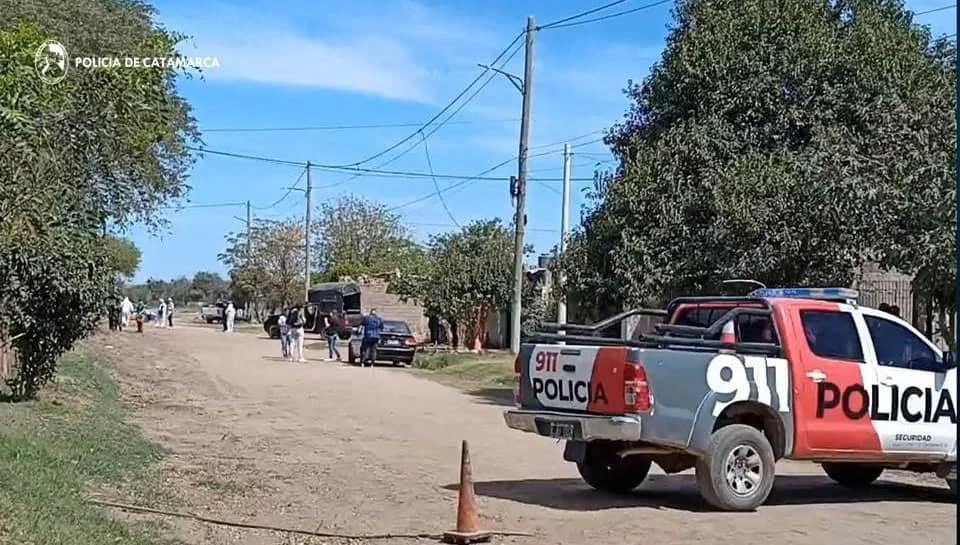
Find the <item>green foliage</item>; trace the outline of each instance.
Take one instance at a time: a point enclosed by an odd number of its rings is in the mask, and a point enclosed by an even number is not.
[[[304,299],[304,236],[302,223],[296,220],[277,221],[271,220],[256,220],[251,227],[249,238],[246,231],[226,235],[227,247],[218,259],[230,269],[231,287],[236,302],[246,303],[252,301],[260,301],[269,309],[279,309]]]
[[[93,52],[103,55],[173,56],[179,36],[153,25],[149,8],[133,0],[78,0],[66,6],[58,2],[29,0],[4,4],[0,16],[0,96],[0,224],[0,340],[0,350],[13,338],[21,360],[17,380],[10,384],[16,398],[31,397],[55,373],[57,358],[91,330],[112,294],[115,273],[135,270],[135,251],[114,239],[99,236],[104,225],[123,227],[139,221],[154,229],[161,224],[158,207],[184,194],[190,161],[186,146],[195,140],[196,131],[186,103],[177,95],[173,70],[70,70],[65,80],[53,86],[42,82],[33,69],[33,55],[42,41],[55,36],[70,52]]]
[[[91,489],[108,485],[119,486],[139,503],[144,496],[154,502],[160,493],[148,471],[162,454],[158,446],[146,439],[137,427],[129,423],[115,382],[111,380],[105,363],[87,355],[72,353],[64,357],[56,386],[39,402],[23,404],[0,404],[0,421],[5,422],[0,441],[0,538],[2,543],[70,543],[76,545],[101,545],[105,543],[144,545],[166,542],[162,538],[138,524],[119,521],[106,512],[84,502]]]
[[[505,308],[512,296],[513,246],[512,233],[498,220],[486,220],[466,225],[459,231],[434,236],[429,243],[425,254],[418,258],[415,266],[391,278],[390,290],[405,299],[417,301],[427,312],[452,322],[468,324],[474,334],[480,334],[490,312]]]
[[[411,238],[399,215],[391,211],[384,205],[356,196],[350,195],[331,202],[323,202],[318,208],[317,218],[312,226],[314,268],[320,272],[316,279],[320,281],[337,281],[342,277],[356,278],[365,275],[378,275],[406,268],[407,262],[418,257],[421,251]]]
[[[116,271],[125,277],[129,278],[134,276],[139,267],[141,257],[141,253],[139,249],[132,241],[122,238],[114,236],[108,236],[103,238],[104,249],[107,253],[110,265]]]
[[[173,298],[175,303],[184,304],[192,302],[212,303],[230,296],[230,284],[217,273],[209,272],[197,272],[192,279],[185,277],[176,278],[168,281],[151,278],[142,284],[132,285],[125,288],[124,293],[133,301],[142,300],[148,304],[157,301],[161,298]]]
[[[945,297],[940,303],[953,306],[956,216],[955,49],[944,42],[931,43],[927,30],[915,26],[899,0],[828,1],[760,0],[692,0],[681,3],[662,58],[642,85],[630,84],[626,94],[632,102],[624,121],[613,128],[606,140],[620,161],[619,168],[597,180],[585,218],[561,261],[572,297],[593,310],[626,304],[655,304],[675,295],[719,290],[719,282],[728,278],[752,278],[770,285],[850,284],[863,261],[870,260],[918,275]]]

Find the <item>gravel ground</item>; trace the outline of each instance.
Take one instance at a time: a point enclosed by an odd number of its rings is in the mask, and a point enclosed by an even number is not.
[[[130,332],[99,337],[116,356],[125,396],[145,431],[173,452],[161,468],[164,479],[188,505],[168,507],[236,521],[339,533],[439,533],[454,526],[460,441],[469,440],[482,523],[487,529],[533,532],[536,538],[494,538],[497,543],[548,544],[616,543],[734,543],[771,541],[779,544],[956,543],[956,507],[941,480],[904,474],[889,474],[866,494],[849,492],[832,484],[815,465],[783,461],[771,499],[756,514],[708,512],[696,492],[692,474],[654,475],[632,495],[617,498],[590,490],[579,478],[573,465],[561,461],[562,444],[506,429],[501,416],[502,406],[390,367],[359,368],[322,360],[323,352],[311,352],[308,365],[279,360],[279,343],[251,333],[225,334],[214,328],[187,325],[170,329],[148,328],[143,337]],[[294,537],[284,533],[231,528],[170,518],[178,537],[190,543],[221,544],[362,543],[370,540]],[[377,543],[414,543],[408,539],[386,539]]]

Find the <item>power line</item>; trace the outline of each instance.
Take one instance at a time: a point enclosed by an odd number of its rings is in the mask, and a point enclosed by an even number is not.
[[[204,208],[223,208],[230,207],[245,206],[246,202],[227,202],[223,203],[215,203],[193,204],[161,207],[164,209],[181,209]]]
[[[200,129],[203,133],[220,132],[226,133],[233,132],[284,132],[307,131],[329,131],[370,129],[399,128],[420,127],[423,123],[386,123],[382,124],[325,125],[311,126],[277,127],[254,127],[250,128],[238,127],[214,128]],[[496,120],[464,120],[447,122],[450,124],[455,124],[464,125],[468,124],[503,123],[514,123],[518,121],[517,119],[498,119]]]
[[[475,176],[450,185],[442,189],[440,192],[446,192],[475,180],[479,179],[483,176],[514,161],[517,157],[512,157],[487,169]],[[387,209],[392,211],[410,206],[429,199],[435,196],[435,192],[430,194]]]
[[[377,169],[324,164],[315,164],[311,163],[311,167],[323,171],[355,174],[355,176],[364,176],[390,178],[432,178],[458,180],[504,181],[505,177],[491,177],[445,174],[435,174],[420,172]],[[292,166],[306,168],[306,163],[269,157],[214,150],[207,148],[196,148],[190,147],[189,149],[208,154]],[[555,182],[562,181],[562,178],[530,178],[530,181]],[[562,150],[552,150],[529,155],[531,157],[549,155],[558,153]],[[600,141],[600,139],[580,144],[572,147],[583,146]],[[578,182],[584,179],[573,179]]]
[[[263,207],[252,207],[253,209],[258,210],[267,210],[271,209],[275,207],[284,201],[297,187],[303,178],[305,174],[307,169],[305,168],[292,186],[288,188],[287,192],[279,199],[270,205]]]
[[[440,187],[436,177],[432,176],[433,183],[436,190],[436,194],[440,201],[444,209],[451,221],[459,227],[460,226],[447,204],[440,189]],[[422,142],[428,167],[432,175],[433,171],[432,163],[427,143],[426,136],[422,135],[423,137]]]
[[[626,2],[627,0],[618,0],[613,2],[582,12],[576,14],[559,20],[548,23],[537,28],[539,29],[550,28],[597,12]]]
[[[454,117],[482,91],[497,75],[494,70],[481,85],[449,115],[442,121],[432,128],[428,133],[424,134],[421,129],[417,131],[424,139],[429,138],[449,122]],[[379,169],[396,161],[417,147],[420,144],[415,142],[399,153],[386,161],[378,164],[374,168]],[[517,53],[522,48],[522,44],[517,44],[513,51],[503,60],[498,68],[503,68]],[[358,176],[352,176],[344,181],[344,183],[350,182]]]
[[[957,4],[950,5],[946,5],[938,8],[935,8],[920,12],[915,12],[913,16],[917,16],[944,11],[950,9],[956,8]]]
[[[442,227],[446,228],[455,227],[462,227],[460,224],[456,225],[444,223],[413,222],[406,222],[405,220],[404,224],[417,227],[417,226],[430,227]],[[527,230],[541,232],[558,233],[561,231],[557,229],[541,228],[532,228],[528,227]]]
[[[673,2],[675,0],[659,0],[630,9],[590,19],[582,20],[577,20],[569,22],[557,22],[546,25],[540,27],[540,29],[554,29],[570,27],[602,21],[625,15],[631,14],[643,10]]]
[[[378,158],[394,150],[410,140],[420,133],[438,119],[451,108],[477,84],[490,70],[490,68],[486,68],[473,80],[452,100],[448,104],[417,130],[385,149],[379,152],[347,166],[358,166]],[[492,62],[488,63],[489,67],[495,64],[524,36],[525,31],[519,33],[501,52]]]

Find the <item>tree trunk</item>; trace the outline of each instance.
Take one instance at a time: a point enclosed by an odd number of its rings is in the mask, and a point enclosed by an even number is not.
[[[451,339],[451,346],[453,351],[457,351],[459,347],[459,332],[458,323],[456,319],[451,319],[449,320]]]

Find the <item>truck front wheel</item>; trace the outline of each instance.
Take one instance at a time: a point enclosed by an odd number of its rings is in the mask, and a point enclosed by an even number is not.
[[[883,472],[883,468],[869,465],[850,463],[824,463],[822,466],[827,476],[837,483],[845,487],[856,488],[868,486],[878,479]]]
[[[701,496],[713,507],[726,511],[752,511],[764,503],[772,490],[775,474],[775,460],[772,447],[762,432],[748,425],[732,424],[714,431],[706,453],[696,462],[696,479]]]
[[[615,450],[595,445],[588,445],[586,455],[583,460],[577,463],[577,468],[583,480],[593,488],[600,491],[616,493],[626,493],[640,485],[645,479],[651,467],[651,459],[635,456],[621,457],[616,454]]]

